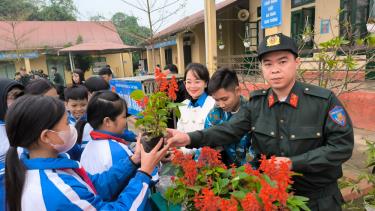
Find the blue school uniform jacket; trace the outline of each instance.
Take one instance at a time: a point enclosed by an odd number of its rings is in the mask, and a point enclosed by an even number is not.
[[[83,151],[81,157],[81,162],[82,166],[86,169],[86,171],[92,174],[99,173],[108,170],[111,166],[116,164],[117,162],[125,157],[129,157],[133,155],[132,151],[129,147],[126,141],[121,138],[115,137],[118,135],[103,131],[94,130],[94,133],[99,134],[100,137],[92,137],[92,141],[89,141]],[[152,181],[156,182],[160,179],[156,167],[152,174]]]
[[[5,174],[4,176],[5,170],[5,163],[6,153],[9,147],[9,143],[8,138],[6,134],[5,127],[5,125],[3,121],[0,121],[0,211],[5,210],[5,180],[4,182]]]
[[[79,162],[67,158],[61,155],[57,158],[41,158],[29,159],[26,155],[22,155],[21,161],[23,162],[27,169],[25,182],[21,201],[22,205],[22,210],[36,210],[40,211],[47,210],[67,210],[71,211],[80,210],[143,210],[145,205],[148,200],[146,194],[149,189],[150,177],[142,172],[137,172],[135,177],[130,181],[127,187],[121,190],[119,188],[124,181],[126,174],[132,164],[128,157],[119,161],[110,169],[100,174],[87,174],[95,188],[92,188],[75,170],[80,168]],[[120,191],[120,193],[116,201],[110,202],[103,201],[102,195],[112,196]],[[96,189],[98,194],[94,194]]]

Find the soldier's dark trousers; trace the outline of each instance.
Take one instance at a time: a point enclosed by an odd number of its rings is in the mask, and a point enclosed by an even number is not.
[[[318,190],[312,192],[307,194],[300,194],[309,198],[310,199],[308,205],[309,208],[313,211],[342,211],[341,207],[344,201],[341,193],[336,182],[332,184],[328,185],[325,188]]]

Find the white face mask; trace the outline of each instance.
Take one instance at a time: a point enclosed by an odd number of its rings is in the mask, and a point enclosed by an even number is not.
[[[64,143],[65,144],[54,144],[50,143],[51,146],[60,153],[64,153],[68,151],[73,147],[76,142],[78,136],[77,131],[74,126],[70,125],[69,124],[70,129],[66,131],[60,131],[58,132],[51,130],[50,131],[57,133],[57,134]]]

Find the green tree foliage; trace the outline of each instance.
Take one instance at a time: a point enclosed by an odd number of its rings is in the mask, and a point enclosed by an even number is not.
[[[72,21],[76,20],[77,7],[74,4],[73,0],[0,0],[0,20],[4,20],[21,21],[25,20],[40,21]]]
[[[73,0],[47,0],[41,3],[38,12],[30,16],[29,20],[50,21],[75,21],[76,19],[77,8],[74,4]]]
[[[27,19],[38,11],[38,7],[34,5],[38,5],[38,1],[28,0],[1,0],[0,3],[0,20],[27,20]]]
[[[147,27],[141,26],[138,23],[138,18],[134,16],[127,15],[121,12],[117,12],[119,13],[114,14],[112,18],[111,19],[115,26],[116,26],[117,30],[120,35],[121,38],[125,44],[130,45],[136,46],[146,41],[145,40],[150,36],[150,31]]]

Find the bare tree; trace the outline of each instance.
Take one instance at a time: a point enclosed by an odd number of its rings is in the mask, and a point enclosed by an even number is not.
[[[149,37],[145,38],[141,36],[137,35],[133,33],[129,33],[129,36],[132,36],[138,39],[145,39],[143,40],[147,45],[151,46],[152,58],[152,63],[155,64],[155,56],[154,51],[155,35],[164,25],[166,20],[174,16],[181,10],[186,6],[186,0],[120,0],[124,3],[142,12],[146,17],[148,24],[148,28],[150,29],[150,33]]]

